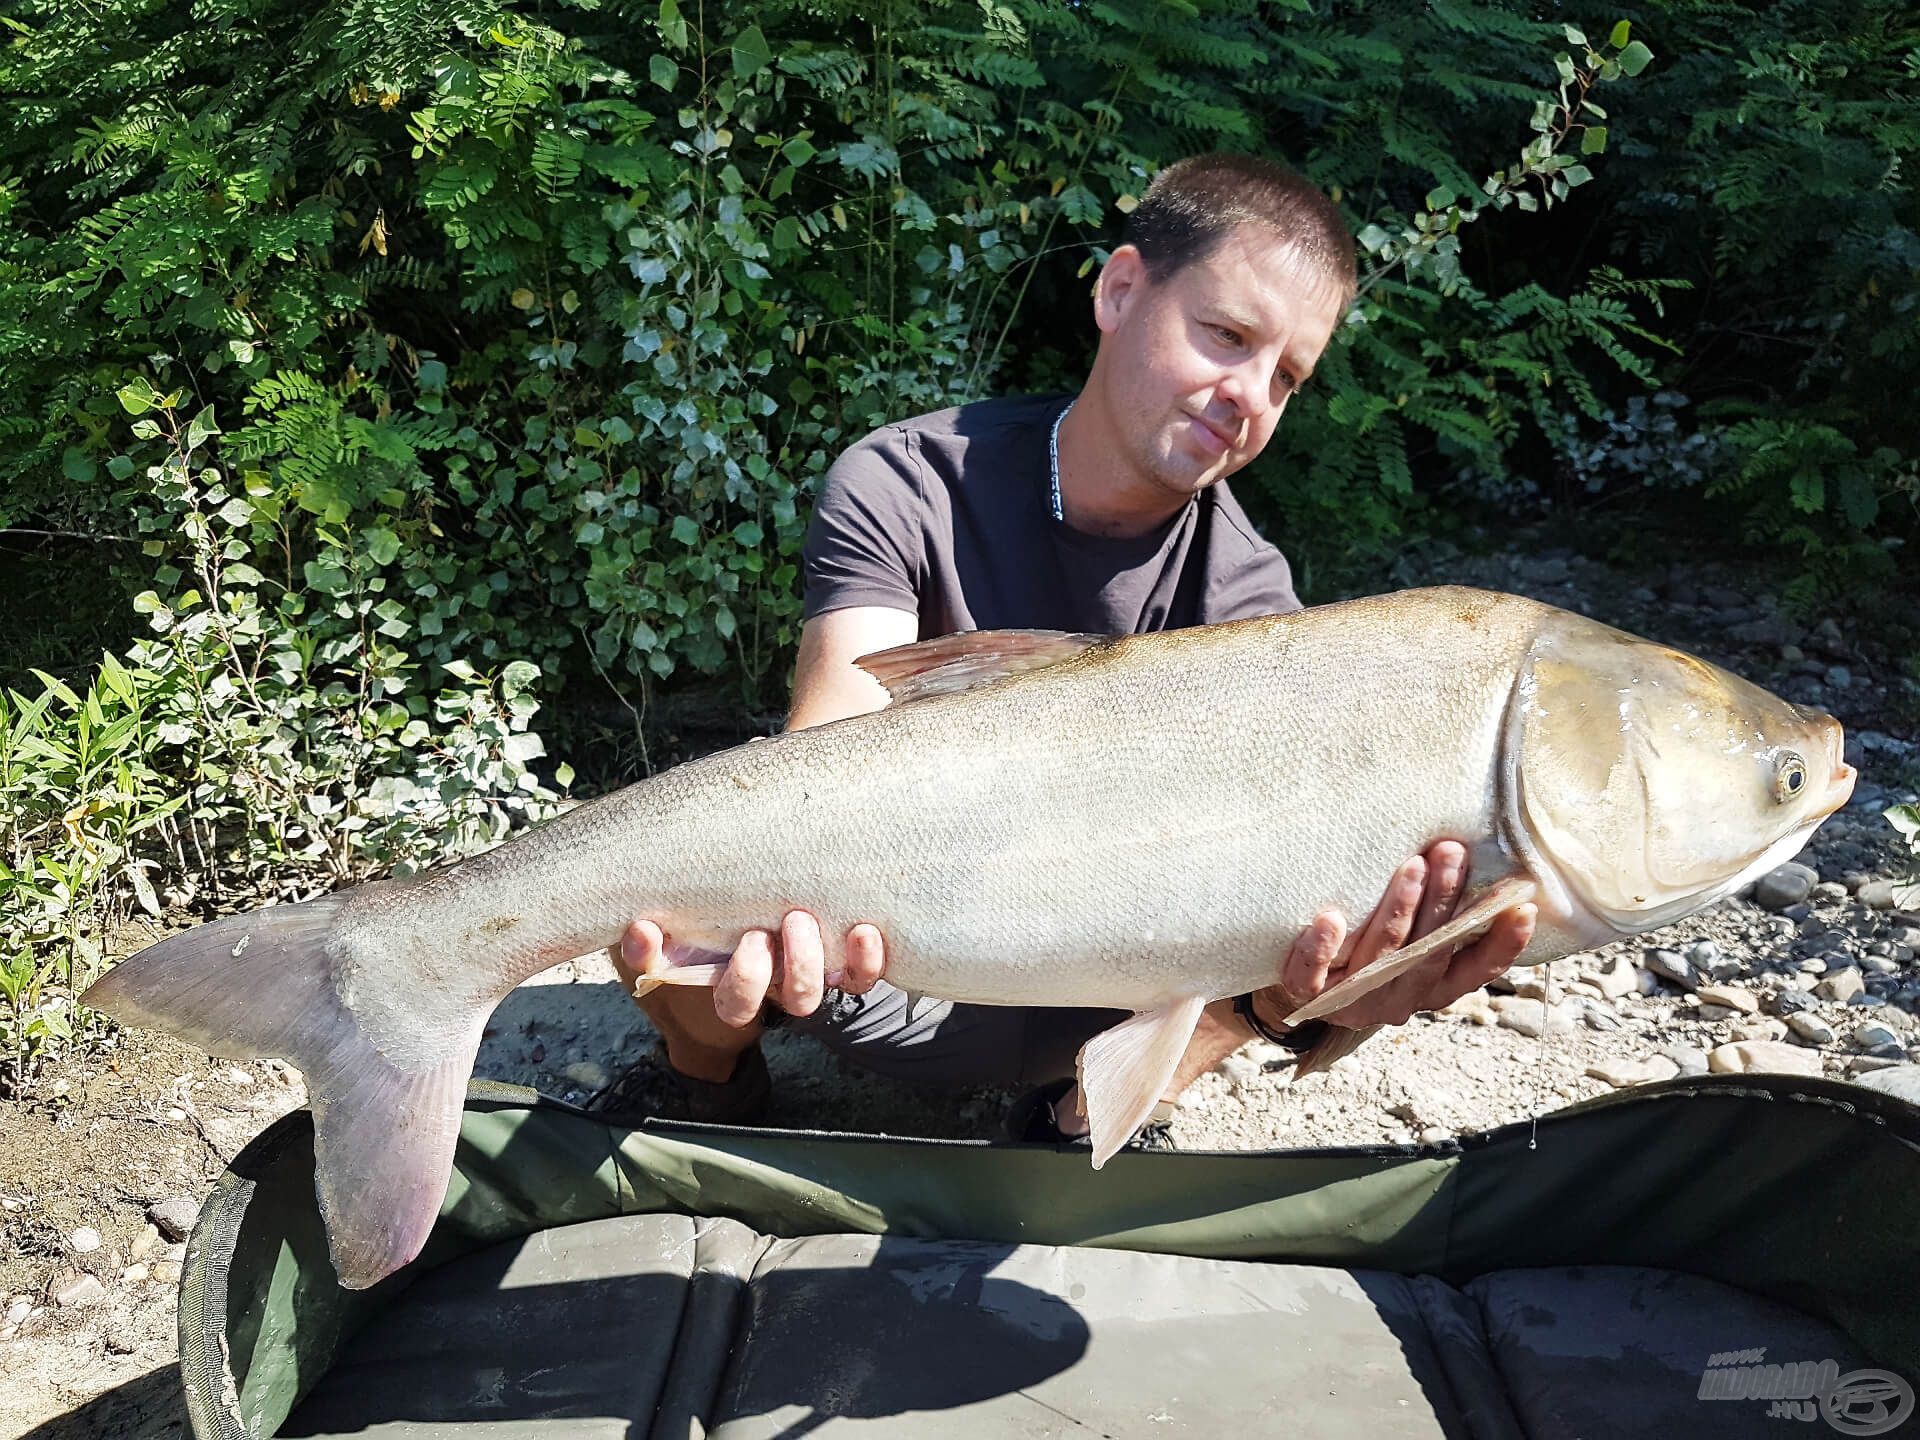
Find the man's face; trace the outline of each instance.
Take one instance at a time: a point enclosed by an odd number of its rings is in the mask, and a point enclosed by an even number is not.
[[[1139,254],[1129,246],[1116,251],[1103,273],[1094,309],[1102,334],[1097,365],[1120,446],[1141,480],[1185,498],[1247,465],[1266,446],[1291,395],[1309,376],[1344,313],[1336,284],[1296,250],[1257,226],[1242,226],[1230,233],[1209,257],[1156,282],[1149,280]]]

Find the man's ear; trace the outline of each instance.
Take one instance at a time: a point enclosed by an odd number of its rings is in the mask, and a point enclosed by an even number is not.
[[[1150,282],[1143,257],[1135,246],[1126,243],[1113,251],[1098,277],[1094,294],[1094,310],[1096,325],[1103,334],[1115,332],[1123,318],[1140,298]]]

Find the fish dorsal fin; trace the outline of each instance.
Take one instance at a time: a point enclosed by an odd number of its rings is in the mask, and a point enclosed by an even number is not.
[[[1113,637],[1089,633],[1005,629],[959,633],[863,655],[854,662],[886,687],[894,704],[965,690],[998,679],[1050,666],[1081,654]]]

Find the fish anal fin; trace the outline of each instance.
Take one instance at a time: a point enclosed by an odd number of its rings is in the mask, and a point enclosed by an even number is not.
[[[1297,1080],[1307,1075],[1329,1069],[1332,1065],[1361,1046],[1381,1027],[1376,1025],[1356,1029],[1338,1026],[1330,1026],[1320,1040],[1298,1057],[1292,1072],[1292,1079]]]
[[[729,952],[701,945],[675,941],[669,936],[664,946],[665,967],[638,976],[632,991],[635,998],[643,997],[664,985],[711,987],[717,985],[731,958]]]
[[[1159,1102],[1189,1044],[1206,1000],[1200,996],[1187,996],[1156,1009],[1138,1013],[1088,1040],[1078,1054],[1081,1101],[1088,1118],[1096,1170],[1126,1144]]]
[[[1333,986],[1288,1016],[1288,1023],[1296,1025],[1332,1014],[1375,990],[1441,950],[1451,950],[1485,932],[1503,912],[1535,898],[1540,888],[1531,877],[1522,874],[1505,877],[1488,887],[1468,905],[1457,911],[1453,919],[1423,938],[1384,955]]]
[[[959,633],[859,656],[855,663],[885,686],[894,704],[969,689],[995,680],[1060,663],[1114,638],[1106,635],[1052,631],[1005,629]]]

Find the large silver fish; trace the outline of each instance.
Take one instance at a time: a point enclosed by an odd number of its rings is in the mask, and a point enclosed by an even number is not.
[[[890,980],[936,997],[1002,1004],[1123,1007],[1138,1013],[1087,1044],[1079,1060],[1098,1164],[1123,1144],[1160,1096],[1206,1001],[1270,983],[1287,944],[1325,906],[1365,915],[1405,857],[1446,836],[1470,845],[1478,889],[1451,925],[1335,986],[1302,1015],[1328,1012],[1526,900],[1540,911],[1525,961],[1536,962],[1665,924],[1716,901],[1795,852],[1852,791],[1839,725],[1691,657],[1533,601],[1465,589],[1434,588],[1194,630],[1117,638],[1026,632],[971,633],[888,651],[862,661],[894,695],[886,710],[708,755],[598,800],[493,851],[425,873],[209,923],[143,950],[96,983],[85,1000],[129,1023],[166,1029],[223,1056],[280,1055],[306,1073],[317,1127],[317,1187],[337,1272],[346,1286],[368,1286],[418,1253],[444,1195],[462,1098],[485,1019],[510,988],[553,964],[611,945],[636,916],[659,922],[676,965],[654,982],[708,984],[742,932],[804,907],[832,938],[867,920],[885,934]]]

